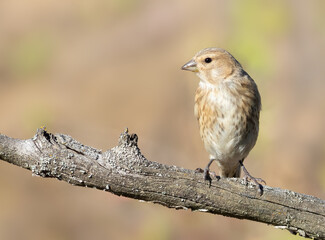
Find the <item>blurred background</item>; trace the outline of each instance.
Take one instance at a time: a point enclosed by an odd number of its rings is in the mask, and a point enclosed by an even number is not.
[[[325,91],[325,1],[241,0],[236,1],[142,0],[99,0],[51,1],[31,0],[24,2],[16,0],[1,0],[0,5],[0,133],[17,138],[31,138],[39,127],[45,125],[50,132],[68,134],[84,144],[105,150],[116,145],[120,133],[127,127],[139,136],[139,145],[143,154],[150,160],[191,169],[205,166],[209,158],[200,139],[197,123],[193,114],[194,94],[199,81],[195,74],[179,70],[201,48],[214,46],[225,48],[235,56],[258,84],[263,104],[258,142],[246,161],[246,166],[252,175],[264,178],[269,186],[288,189],[325,199]],[[260,223],[195,212],[170,210],[161,206],[115,196],[106,192],[90,189],[74,187],[64,182],[32,176],[31,172],[0,161],[0,239],[172,239],[301,239],[288,233]],[[216,163],[212,168],[217,172]]]

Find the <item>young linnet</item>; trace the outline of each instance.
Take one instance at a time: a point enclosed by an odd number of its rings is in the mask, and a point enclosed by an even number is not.
[[[200,80],[198,89],[196,90],[194,111],[199,123],[200,134],[206,149],[210,156],[210,160],[204,171],[204,179],[211,182],[209,168],[212,162],[216,161],[220,170],[220,176],[228,178],[236,177],[240,177],[241,166],[245,174],[244,178],[252,180],[256,184],[260,186],[258,182],[265,182],[261,179],[255,178],[250,175],[244,166],[243,162],[255,144],[258,136],[259,126],[259,118],[261,107],[261,98],[256,84],[252,78],[247,74],[240,64],[231,54],[224,50],[219,48],[207,48],[200,51],[188,62],[181,69],[194,72],[199,76]]]

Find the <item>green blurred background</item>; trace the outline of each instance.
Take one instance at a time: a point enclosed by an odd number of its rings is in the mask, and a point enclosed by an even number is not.
[[[202,48],[213,46],[225,48],[235,56],[257,83],[261,93],[263,105],[258,142],[246,161],[246,166],[254,176],[263,177],[270,186],[284,188],[316,196],[325,199],[325,92],[325,1],[243,0],[234,1],[144,0],[135,1],[121,0],[28,1],[2,0],[0,4],[0,132],[15,138],[31,138],[39,127],[45,125],[50,132],[68,134],[85,144],[105,150],[116,145],[119,135],[126,127],[139,135],[139,144],[143,154],[150,160],[192,169],[205,166],[209,158],[200,139],[197,123],[193,113],[194,92],[198,84],[198,76],[180,70],[181,66]],[[97,190],[74,187],[64,182],[32,176],[31,172],[0,161],[0,239],[159,239],[301,239],[288,233],[263,224],[201,213],[171,210],[160,206],[128,199]]]

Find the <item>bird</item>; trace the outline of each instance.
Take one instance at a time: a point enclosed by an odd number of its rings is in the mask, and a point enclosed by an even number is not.
[[[228,52],[221,48],[210,47],[200,51],[188,62],[181,67],[180,69],[195,72],[200,79],[199,85],[195,93],[195,99],[194,112],[199,124],[200,135],[203,141],[205,148],[209,155],[210,160],[204,170],[200,169],[204,174],[204,179],[209,180],[211,185],[210,166],[215,160],[219,168],[219,173],[221,178],[239,178],[241,173],[241,166],[245,174],[244,179],[251,180],[257,185],[261,187],[260,182],[265,182],[263,179],[255,178],[248,172],[243,163],[245,159],[254,146],[257,140],[259,129],[259,120],[261,108],[261,98],[256,83],[244,69],[240,63]]]

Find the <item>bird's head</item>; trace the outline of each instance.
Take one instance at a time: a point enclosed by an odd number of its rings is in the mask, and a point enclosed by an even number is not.
[[[241,69],[241,66],[237,60],[229,53],[223,49],[217,48],[207,48],[198,52],[190,61],[183,65],[181,69],[191,71],[197,73],[201,80],[213,84],[217,84],[224,79],[226,79],[231,76],[237,69]]]

